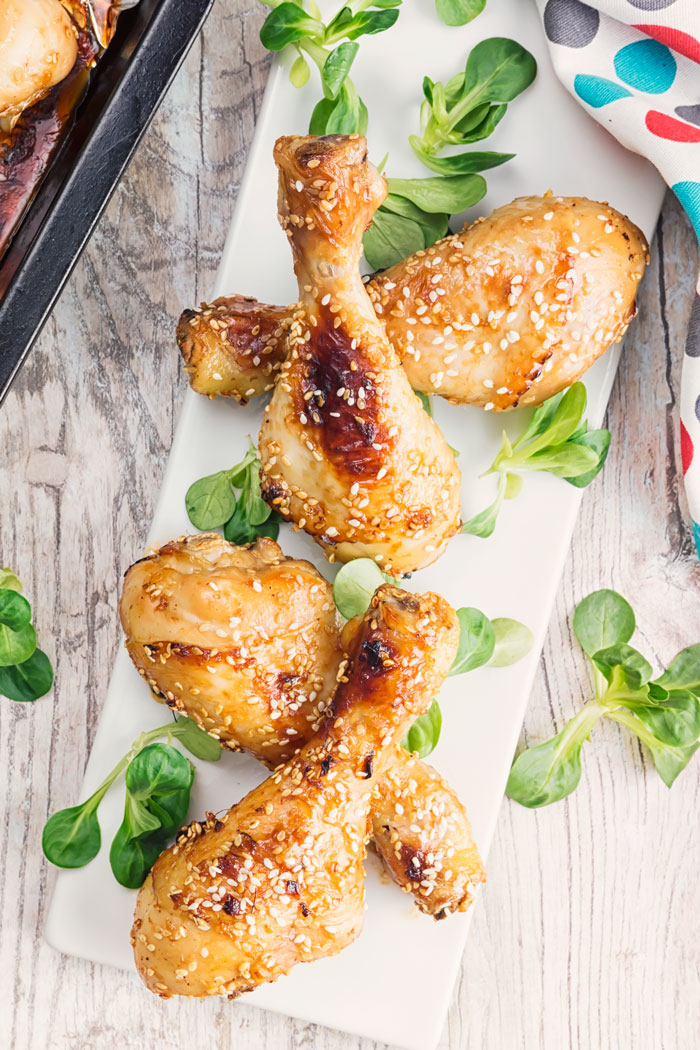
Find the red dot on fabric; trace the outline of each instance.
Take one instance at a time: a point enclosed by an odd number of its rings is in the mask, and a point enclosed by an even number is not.
[[[682,421],[680,423],[681,453],[682,468],[684,475],[688,470],[693,460],[694,450],[692,440],[687,430]]]
[[[645,124],[650,132],[660,138],[677,142],[696,143],[700,142],[700,127],[690,125],[659,111],[649,110],[646,115]]]
[[[700,64],[700,41],[684,31],[668,26],[649,24],[636,24],[635,28],[669,47],[673,50]]]

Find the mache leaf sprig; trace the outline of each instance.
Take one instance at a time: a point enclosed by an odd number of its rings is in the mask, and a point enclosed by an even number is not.
[[[506,38],[496,37],[483,40],[472,49],[467,58],[465,70],[444,83],[425,77],[423,83],[424,102],[421,107],[421,130],[419,135],[410,135],[409,142],[417,157],[428,167],[442,175],[457,175],[487,170],[511,160],[514,154],[469,150],[445,156],[440,155],[446,147],[469,145],[487,138],[505,115],[508,104],[529,86],[536,77],[537,67],[534,57],[516,41]]]
[[[615,591],[604,589],[592,593],[577,606],[573,619],[574,633],[591,663],[595,693],[561,731],[549,740],[524,750],[514,761],[506,787],[507,796],[525,806],[535,808],[550,804],[566,797],[578,786],[581,775],[581,751],[595,725],[603,718],[616,722],[634,734],[649,751],[655,768],[669,789],[700,745],[700,643],[681,650],[662,674],[652,679],[652,666],[641,653],[629,644],[636,625],[634,612],[628,602]]]
[[[186,511],[191,522],[197,529],[208,531],[223,527],[224,535],[228,541],[237,544],[252,543],[259,536],[267,536],[276,539],[282,519],[278,512],[271,509],[262,498],[260,482],[260,462],[254,445],[249,438],[249,447],[242,461],[231,468],[200,478],[189,487],[185,497]]]
[[[364,255],[369,265],[376,270],[387,268],[415,253],[430,247],[449,232],[449,218],[466,210],[480,201],[486,193],[486,183],[482,176],[474,174],[410,179],[387,178],[388,196],[374,215],[372,223],[363,238]]]
[[[482,511],[464,523],[461,531],[484,538],[492,535],[503,502],[516,497],[521,490],[523,481],[522,474],[533,471],[548,472],[563,479],[575,487],[582,488],[590,484],[601,470],[606,460],[610,443],[610,432],[605,429],[590,430],[585,416],[587,397],[584,384],[580,382],[544,402],[532,415],[529,425],[518,438],[512,441],[504,429],[500,449],[492,464],[482,476],[497,474],[497,486],[495,500]]]
[[[526,625],[509,618],[490,619],[479,609],[464,606],[456,611],[460,629],[458,651],[449,672],[449,676],[460,675],[483,666],[504,667],[515,663],[529,651],[533,642],[532,633]],[[384,573],[372,559],[360,558],[342,565],[335,579],[333,589],[334,600],[341,615],[348,620],[367,611],[376,588],[387,582],[397,584],[396,580]],[[403,748],[421,758],[427,757],[438,744],[442,725],[442,713],[438,702],[435,698],[426,713],[417,718],[402,741]]]
[[[309,60],[319,69],[323,97],[314,108],[310,119],[309,132],[316,135],[366,133],[369,113],[349,74],[359,48],[357,41],[360,37],[384,32],[396,23],[402,0],[347,0],[325,24],[315,0],[262,0],[271,10],[260,31],[261,42],[269,51],[280,52],[287,48],[295,49],[297,56],[290,67],[290,81],[296,87],[303,87],[308,81],[311,73]]]
[[[530,84],[536,75],[536,63],[533,57],[515,41],[499,38],[481,41],[469,54],[465,71],[450,79],[446,85],[425,78],[423,84],[425,99],[421,109],[421,136],[409,136],[411,145],[418,158],[438,175],[427,179],[387,179],[389,195],[377,212],[364,238],[365,259],[375,269],[384,269],[417,252],[428,248],[448,233],[450,216],[462,213],[480,201],[486,193],[486,181],[478,172],[497,166],[512,158],[513,154],[474,151],[450,156],[439,156],[445,147],[481,140],[490,135],[506,112],[507,104]]]
[[[217,762],[221,755],[221,745],[185,716],[142,734],[93,794],[82,804],[58,811],[48,819],[42,835],[42,850],[50,862],[62,868],[82,868],[97,856],[101,847],[101,831],[97,813],[100,804],[110,788],[124,771],[126,787],[124,817],[111,845],[109,859],[113,874],[119,883],[128,888],[140,887],[157,858],[186,819],[195,771],[192,764],[171,742],[178,741],[198,759]],[[165,736],[167,743],[157,742]]]
[[[20,593],[22,588],[18,577],[7,567],[0,570],[0,695],[19,702],[31,702],[46,694],[53,684],[53,670],[47,655],[37,647],[37,635],[32,623],[32,610],[29,601]]]

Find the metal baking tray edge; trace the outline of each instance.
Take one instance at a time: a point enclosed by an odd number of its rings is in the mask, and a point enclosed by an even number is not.
[[[214,0],[162,0],[150,5],[144,2],[122,16],[126,29],[118,32],[99,64],[89,91],[80,106],[73,127],[49,169],[0,265],[15,270],[0,303],[0,405],[22,366],[154,114],[213,5]],[[35,233],[28,240],[26,231],[36,224],[36,214],[43,215]],[[78,154],[65,163],[74,149]]]

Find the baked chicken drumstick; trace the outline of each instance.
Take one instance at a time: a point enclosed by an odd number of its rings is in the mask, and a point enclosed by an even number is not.
[[[235,547],[216,534],[205,534],[174,541],[132,566],[126,574],[120,607],[127,648],[134,663],[157,697],[191,718],[229,748],[246,750],[271,767],[289,759],[317,731],[334,688],[342,657],[341,638],[330,586],[309,562],[285,558],[276,542],[262,537],[250,548]],[[396,883],[414,896],[419,909],[437,918],[469,907],[472,886],[483,880],[483,869],[463,805],[439,773],[395,744],[386,753],[373,797],[370,814],[375,847]],[[342,635],[347,645],[356,621],[352,620]]]
[[[371,797],[387,756],[416,716],[425,711],[449,669],[457,650],[458,628],[455,613],[443,599],[430,593],[418,597],[387,584],[379,589],[353,638],[332,702],[319,730],[300,752],[219,819],[210,814],[205,823],[193,823],[157,861],[138,895],[132,937],[137,968],[148,988],[165,998],[176,994],[198,997],[221,995],[233,997],[287,973],[294,965],[338,953],[357,938],[362,926],[364,903],[364,860]]]
[[[386,194],[386,184],[368,160],[365,138],[355,136],[283,137],[276,142],[274,153],[279,172],[279,219],[290,241],[301,302],[287,335],[288,354],[268,406],[259,439],[263,496],[278,512],[304,529],[339,561],[367,555],[392,574],[400,575],[432,563],[441,553],[460,525],[460,473],[453,454],[439,429],[421,406],[373,308],[359,274],[363,232]]]
[[[582,198],[522,197],[372,278],[366,289],[414,389],[427,394],[440,394],[451,401],[498,410],[542,402],[578,379],[611,344],[621,339],[635,311],[635,293],[649,257],[644,236],[632,222],[610,206]],[[242,402],[271,388],[287,352],[286,336],[298,308],[273,306],[235,295],[183,313],[176,333],[193,389],[204,394],[231,396]]]

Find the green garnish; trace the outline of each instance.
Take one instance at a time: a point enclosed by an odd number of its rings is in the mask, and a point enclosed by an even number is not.
[[[336,576],[333,586],[333,597],[338,610],[346,620],[365,613],[368,608],[372,597],[379,586],[386,582],[395,582],[392,578],[383,573],[375,561],[369,558],[359,558],[342,565]]]
[[[495,618],[491,622],[494,633],[494,646],[492,654],[488,662],[491,667],[507,667],[517,662],[532,649],[533,637],[531,630],[524,624],[510,618]]]
[[[586,388],[580,382],[544,402],[534,413],[525,431],[512,443],[504,430],[500,450],[492,464],[483,476],[496,473],[498,477],[496,497],[490,505],[463,525],[462,532],[488,538],[493,533],[498,515],[504,500],[513,499],[519,494],[523,481],[521,474],[530,471],[545,471],[562,478],[574,486],[581,488],[589,485],[601,470],[607,457],[610,441],[610,431],[603,429],[589,431],[587,421],[583,418],[586,408]]]
[[[436,0],[436,6],[437,12],[442,21],[451,26],[461,26],[471,21],[484,10],[486,0]]]
[[[193,525],[200,530],[209,531],[223,526],[225,538],[230,542],[238,544],[252,543],[259,536],[267,536],[277,539],[281,516],[267,505],[261,496],[260,477],[260,464],[255,447],[249,438],[249,447],[242,461],[233,467],[199,479],[191,485],[186,494],[185,501],[188,516]],[[236,495],[236,489],[241,491]]]
[[[433,700],[427,711],[416,719],[401,742],[401,746],[409,753],[416,753],[419,758],[423,759],[430,755],[437,745],[439,740],[442,726],[442,716],[440,707],[437,700]]]
[[[461,631],[457,654],[449,673],[452,677],[486,665],[505,666],[523,657],[532,645],[532,635],[529,628],[515,620],[503,619],[491,621],[480,610],[473,608],[461,608],[456,611]],[[375,590],[385,582],[396,584],[396,580],[384,573],[372,559],[360,558],[344,564],[336,576],[333,587],[333,597],[339,612],[347,619],[366,613]],[[442,723],[442,717],[438,703],[435,699],[427,713],[418,717],[401,744],[406,750],[418,752],[421,758],[426,757],[437,745]]]
[[[372,223],[363,238],[364,254],[369,265],[375,269],[384,269],[418,251],[429,247],[449,232],[448,222],[450,215],[464,212],[482,199],[486,192],[486,181],[476,173],[450,177],[431,177],[420,179],[387,179],[389,194],[374,216]]]
[[[609,718],[630,730],[649,748],[655,767],[664,782],[669,788],[698,748],[700,733],[700,643],[681,650],[662,675],[652,680],[652,667],[642,654],[628,644],[635,629],[635,616],[628,602],[615,591],[604,589],[592,593],[577,606],[573,619],[574,633],[592,665],[595,694],[555,737],[525,750],[514,761],[506,788],[508,797],[527,807],[538,807],[563,799],[577,787],[581,774],[581,750],[593,727],[602,718]]]
[[[125,775],[126,792],[124,817],[112,843],[110,851],[110,865],[117,881],[127,888],[139,888],[159,855],[186,818],[194,775],[194,766],[178,750],[166,744],[152,743],[145,748],[130,762]]]
[[[176,721],[143,733],[93,794],[82,804],[56,812],[47,820],[42,837],[42,848],[48,860],[61,868],[80,868],[94,859],[101,847],[101,833],[97,815],[99,804],[121,773],[125,770],[126,796],[124,818],[110,848],[110,865],[117,881],[128,888],[139,888],[154,862],[186,818],[195,767],[171,744],[154,743],[158,739],[178,740],[197,758],[216,762],[221,756],[221,745],[186,717],[178,717]]]
[[[480,140],[489,135],[505,112],[505,103],[523,90],[535,75],[536,63],[530,54],[513,41],[494,39],[479,44],[469,56],[466,71],[451,79],[446,87],[425,77],[422,137],[410,136],[415,153],[439,175],[424,179],[388,179],[389,195],[376,213],[364,239],[365,258],[372,269],[384,269],[421,250],[427,249],[449,232],[449,216],[462,213],[482,199],[486,191],[485,179],[475,174],[511,158],[511,154],[475,153],[453,157],[437,157],[444,145]],[[358,37],[384,32],[397,21],[401,0],[350,0],[325,24],[314,0],[262,0],[272,8],[261,29],[260,40],[267,49],[277,53],[289,47],[297,52],[290,68],[290,82],[299,89],[308,83],[311,74],[309,60],[318,67],[323,96],[313,109],[308,132],[314,135],[367,133],[368,111],[349,74],[359,50]],[[439,16],[449,25],[464,25],[483,9],[485,0],[436,0]]]
[[[279,52],[291,46],[298,54],[290,69],[290,81],[296,87],[303,87],[310,78],[309,58],[317,67],[320,75],[323,97],[315,107],[309,123],[309,132],[315,135],[365,133],[367,129],[367,109],[349,75],[359,47],[356,40],[364,35],[374,35],[388,29],[397,21],[401,0],[348,0],[326,24],[314,0],[307,0],[307,9],[302,4],[287,0],[262,0],[272,8],[260,31],[261,42],[268,50]]]
[[[31,623],[32,612],[30,603],[20,594],[21,584],[17,577],[10,569],[0,569],[0,695],[19,702],[31,702],[46,694],[53,684],[53,670],[46,654],[37,647],[37,639],[35,630]]]
[[[490,135],[505,114],[508,104],[531,84],[536,75],[537,68],[535,58],[516,41],[498,37],[484,40],[475,46],[468,56],[464,73],[457,74],[444,84],[425,77],[423,83],[424,101],[421,108],[421,134],[410,136],[409,141],[414,151],[425,165],[443,175],[456,175],[490,169],[512,158],[512,154],[469,151],[445,157],[437,156],[445,147],[467,145],[484,139]]]
[[[479,43],[468,56],[465,72],[450,79],[446,85],[424,77],[423,88],[425,99],[421,108],[421,135],[408,138],[413,150],[425,165],[438,173],[438,177],[410,180],[388,178],[389,196],[378,210],[363,240],[367,262],[375,269],[384,269],[420,250],[428,248],[449,232],[449,216],[466,211],[486,194],[486,181],[477,172],[499,165],[512,158],[512,154],[471,151],[449,156],[438,156],[446,146],[468,144],[488,137],[505,114],[508,103],[528,86],[536,76],[536,63],[532,55],[516,42],[502,38],[492,38]],[[463,24],[477,13],[466,10],[478,5],[437,1],[448,24]]]

